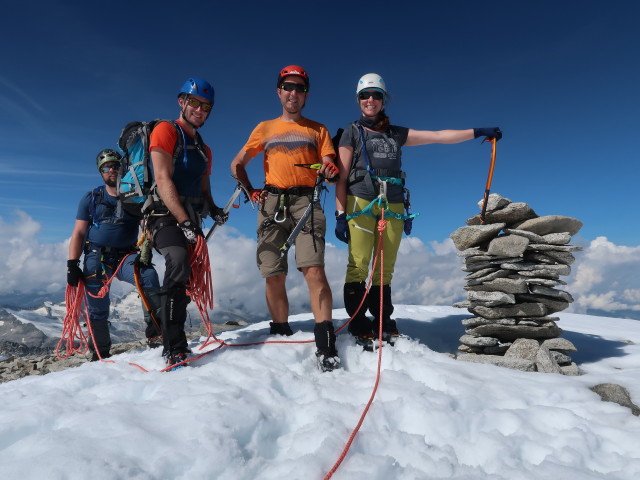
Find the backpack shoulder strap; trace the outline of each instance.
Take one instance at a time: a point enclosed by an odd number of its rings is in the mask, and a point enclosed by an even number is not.
[[[99,224],[96,219],[96,203],[99,203],[102,199],[103,194],[103,190],[102,186],[98,186],[91,191],[90,204],[89,214],[92,225],[99,228]]]

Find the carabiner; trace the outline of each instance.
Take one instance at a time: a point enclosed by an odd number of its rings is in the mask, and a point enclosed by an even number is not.
[[[274,221],[277,223],[281,223],[285,221],[287,216],[287,208],[285,199],[285,195],[281,193],[279,196],[279,204],[278,209],[275,214],[274,217]],[[282,218],[278,220],[278,214],[283,211]]]

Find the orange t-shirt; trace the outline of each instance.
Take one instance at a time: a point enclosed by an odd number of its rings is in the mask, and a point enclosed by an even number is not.
[[[161,122],[154,128],[150,136],[149,152],[150,152],[157,147],[163,150],[167,153],[172,156],[178,140],[178,131],[169,122]],[[207,174],[211,176],[212,153],[210,147],[202,142],[208,158],[207,167]],[[194,136],[191,135],[189,130],[178,120],[177,122],[181,125],[182,129],[192,142],[193,144]],[[185,137],[185,143],[187,140]]]
[[[252,157],[264,152],[265,183],[283,189],[296,186],[315,186],[317,171],[302,167],[296,167],[295,164],[312,164],[321,163],[323,157],[328,156],[335,157],[335,151],[328,130],[324,125],[304,118],[298,122],[285,122],[279,118],[262,122],[253,130],[243,149]]]

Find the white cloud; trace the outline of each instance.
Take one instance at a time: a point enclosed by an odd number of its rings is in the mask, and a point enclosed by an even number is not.
[[[599,236],[578,253],[571,276],[566,278],[568,285],[562,288],[574,296],[575,302],[568,311],[583,313],[590,309],[614,312],[618,310],[640,311],[640,279],[636,273],[640,268],[640,247],[618,246]],[[37,238],[41,226],[24,212],[18,211],[10,222],[0,216],[0,295],[23,294],[39,295],[63,291],[66,283],[66,264],[68,240],[55,244],[40,243]],[[394,302],[398,304],[437,305],[449,305],[464,298],[464,274],[461,270],[462,263],[450,239],[425,243],[415,236],[402,239],[392,286]],[[216,308],[268,319],[268,314],[264,294],[264,282],[257,269],[255,262],[256,240],[243,235],[231,226],[224,226],[214,235],[209,243]],[[330,243],[326,247],[326,272],[333,294],[335,308],[343,307],[342,289],[346,267],[347,250]],[[295,268],[292,250],[290,254],[290,269],[287,285],[291,314],[310,311],[308,292],[303,277]],[[154,259],[161,279],[164,269],[162,258],[156,254]],[[129,288],[115,282],[114,293]]]
[[[621,310],[628,310],[635,311],[640,310],[640,278],[637,273],[640,268],[640,246],[631,247],[615,245],[605,237],[596,237],[583,251],[576,254],[577,260],[573,267],[574,271],[565,289],[574,296],[575,301],[568,311],[579,313],[584,313],[591,309],[597,309],[606,312],[613,312]]]

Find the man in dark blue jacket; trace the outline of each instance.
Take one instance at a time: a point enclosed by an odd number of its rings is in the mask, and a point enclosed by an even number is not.
[[[85,194],[80,200],[73,232],[70,241],[67,265],[67,283],[77,287],[79,280],[84,281],[88,293],[87,297],[90,325],[93,337],[89,343],[93,361],[110,356],[111,341],[108,322],[110,302],[108,291],[104,298],[96,298],[106,279],[112,276],[123,258],[131,253],[135,253],[140,221],[124,211],[116,195],[116,182],[121,160],[120,154],[113,150],[107,148],[98,154],[96,162],[104,184]],[[161,334],[153,319],[154,311],[160,306],[159,294],[160,288],[158,276],[153,266],[140,265],[139,275],[142,287],[152,309],[152,316],[145,311],[145,318],[147,322],[146,335],[150,346],[154,346],[152,341]],[[130,255],[123,264],[116,278],[135,285],[134,272],[134,265],[137,255]],[[84,269],[80,269],[80,257],[84,253]]]

